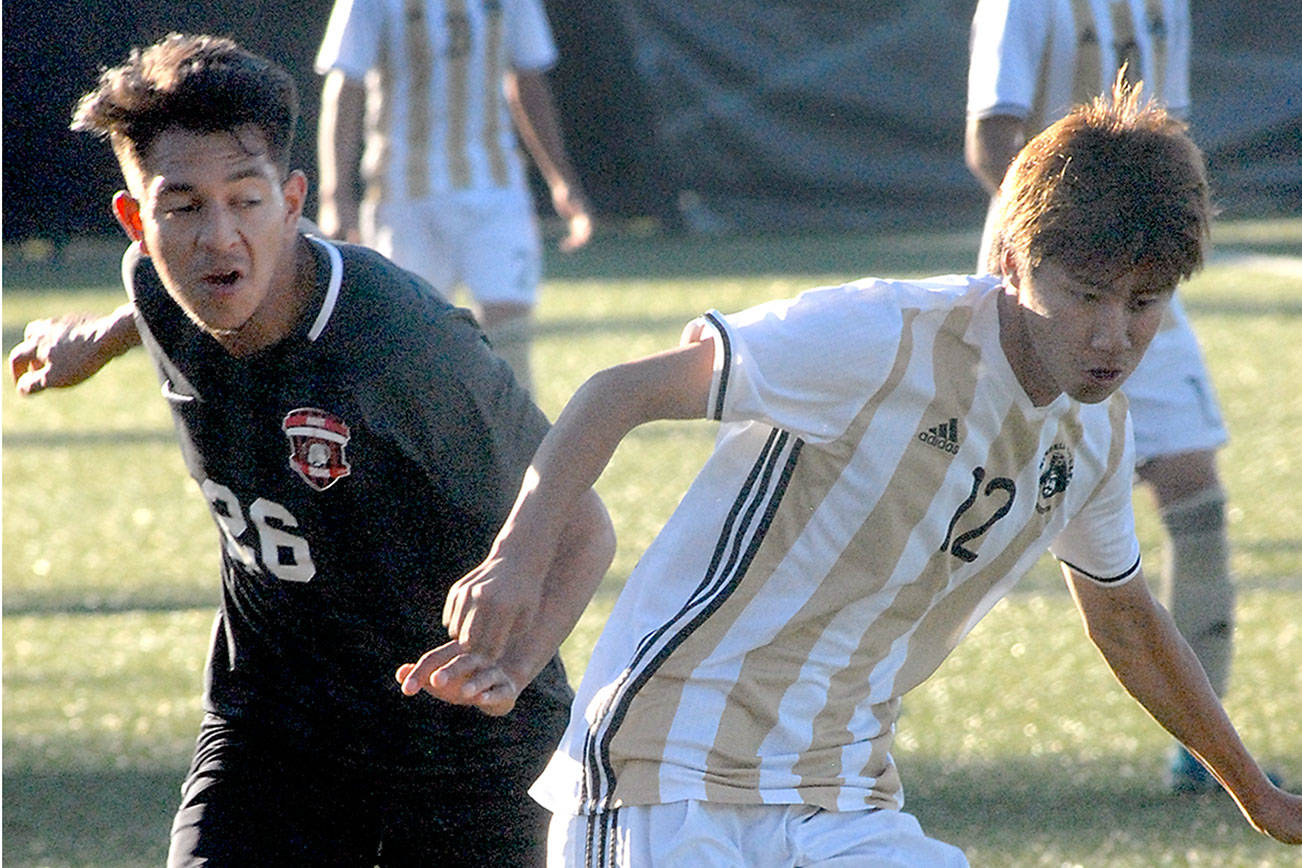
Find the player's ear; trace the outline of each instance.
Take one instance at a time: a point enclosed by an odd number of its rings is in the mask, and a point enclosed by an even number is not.
[[[288,216],[291,222],[296,224],[298,219],[302,214],[307,194],[307,181],[303,171],[293,170],[286,178],[282,185],[282,191],[285,201]]]
[[[1018,269],[1019,264],[1017,255],[1009,245],[1003,245],[1000,251],[1001,264],[1002,268],[1002,275],[1007,283],[1014,287],[1019,287],[1021,275]]]
[[[127,235],[133,241],[139,242],[144,254],[149,255],[145,244],[142,220],[141,219],[139,202],[124,190],[119,190],[112,198],[112,208],[115,216]]]

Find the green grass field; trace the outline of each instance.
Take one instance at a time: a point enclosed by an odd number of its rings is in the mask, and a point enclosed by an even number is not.
[[[169,417],[143,353],[135,351],[78,389],[22,401],[3,389],[3,856],[5,866],[141,866],[162,864],[171,815],[197,727],[203,656],[217,594],[215,530],[175,448]],[[911,809],[931,834],[962,846],[975,866],[1268,866],[1292,864],[1299,857],[1251,831],[1225,797],[1170,798],[1159,781],[1167,739],[1116,684],[1087,640],[1055,568],[1046,559],[974,632],[931,681],[908,698],[896,749]],[[1225,224],[1216,231],[1220,259],[1182,291],[1207,354],[1233,437],[1223,453],[1239,599],[1235,668],[1227,704],[1254,752],[1296,786],[1302,782],[1302,394],[1293,381],[1302,366],[1302,220]],[[967,270],[975,255],[974,236],[923,232],[894,235],[729,239],[608,237],[575,256],[549,260],[535,361],[541,405],[553,417],[576,387],[599,367],[673,344],[684,321],[710,307],[728,311],[814,285],[868,274],[915,275]],[[598,485],[620,532],[618,557],[595,601],[563,650],[576,680],[618,587],[675,503],[710,447],[713,427],[703,423],[660,423],[633,432]],[[3,323],[6,354],[28,318],[77,309],[104,311],[119,303],[114,244],[70,250],[60,267],[26,261],[6,249]],[[1158,523],[1142,493],[1137,496],[1141,536],[1152,564],[1159,556]]]

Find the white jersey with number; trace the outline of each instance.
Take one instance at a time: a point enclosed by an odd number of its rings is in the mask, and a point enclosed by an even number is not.
[[[932,673],[959,641],[1046,549],[1103,583],[1123,582],[1137,571],[1139,551],[1130,508],[1132,451],[1124,397],[1085,406],[1062,395],[1045,407],[1032,406],[999,345],[996,278],[951,277],[916,283],[872,280],[816,290],[727,317],[711,312],[703,321],[717,348],[710,414],[723,423],[714,452],[667,524],[632,573],[589,662],[566,736],[533,793],[554,812],[570,814],[689,799],[739,804],[808,804],[832,810],[901,805],[900,784],[890,753],[901,696]]]
[[[972,23],[967,113],[971,119],[1004,114],[1026,119],[1029,137],[1077,105],[1109,91],[1121,64],[1128,63],[1127,79],[1145,81],[1145,93],[1158,99],[1173,114],[1186,117],[1189,110],[1190,18],[1187,0],[979,0]]]
[[[315,64],[319,74],[338,69],[351,79],[364,81],[368,93],[363,169],[370,200],[418,201],[444,191],[522,186],[525,178],[503,89],[504,75],[511,70],[542,70],[554,64],[558,55],[540,0],[337,0]]]

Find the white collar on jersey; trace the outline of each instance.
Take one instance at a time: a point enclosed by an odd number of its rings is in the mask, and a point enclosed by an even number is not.
[[[320,310],[307,336],[309,341],[315,341],[325,329],[337,303],[342,281],[342,257],[338,248],[324,239],[313,235],[307,235],[308,240],[320,246],[327,254],[330,261],[331,271],[327,291]]]

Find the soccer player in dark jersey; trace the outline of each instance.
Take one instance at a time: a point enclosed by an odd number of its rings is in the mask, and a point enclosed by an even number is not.
[[[105,317],[69,317],[32,323],[9,361],[21,392],[80,382],[120,352],[142,342],[155,363],[189,469],[209,504],[220,533],[222,593],[206,678],[204,719],[172,832],[169,865],[541,865],[547,817],[526,794],[566,724],[571,693],[559,660],[551,652],[572,626],[613,555],[613,533],[599,499],[586,496],[556,552],[546,614],[517,626],[520,652],[503,659],[488,678],[466,680],[455,673],[474,670],[439,621],[448,587],[488,555],[547,423],[466,313],[449,305],[426,284],[367,249],[307,237],[297,230],[307,182],[287,161],[298,105],[292,79],[280,68],[223,38],[172,35],[107,72],[77,107],[73,127],[108,137],[127,182],[112,207],[133,242],[122,267],[130,302]],[[434,642],[451,673],[414,696],[404,696],[394,671]]]

